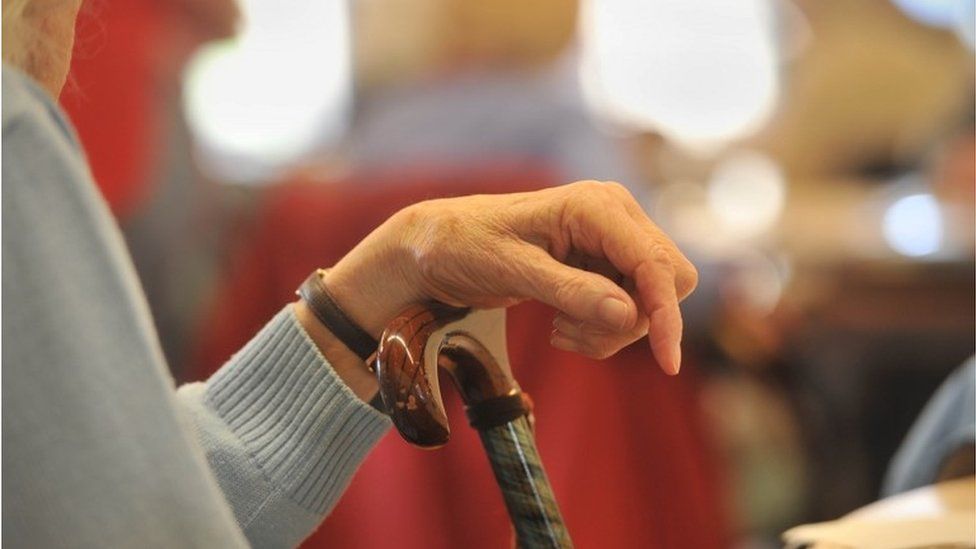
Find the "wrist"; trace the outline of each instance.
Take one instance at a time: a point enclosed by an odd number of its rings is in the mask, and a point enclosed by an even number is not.
[[[318,320],[314,313],[303,300],[298,300],[294,305],[295,315],[299,323],[339,377],[361,400],[368,402],[374,397],[378,389],[378,385],[374,375],[360,357],[348,348]]]

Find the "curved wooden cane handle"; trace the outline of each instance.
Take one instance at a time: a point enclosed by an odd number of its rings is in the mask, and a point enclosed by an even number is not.
[[[450,431],[439,387],[438,368],[443,368],[450,373],[466,405],[470,408],[488,400],[519,394],[507,360],[504,309],[475,310],[455,308],[437,303],[409,307],[393,320],[381,336],[376,365],[380,396],[398,431],[409,443],[426,448],[435,448],[448,442]]]
[[[448,442],[450,430],[439,387],[436,363],[432,366],[426,363],[424,356],[431,335],[448,323],[467,315],[467,310],[435,305],[418,305],[406,309],[391,322],[381,336],[375,366],[381,396],[384,406],[402,437],[412,444],[426,448],[436,448]]]

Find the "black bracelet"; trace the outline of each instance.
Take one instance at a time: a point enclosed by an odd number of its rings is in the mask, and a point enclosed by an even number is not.
[[[323,269],[318,269],[309,276],[297,291],[298,295],[304,300],[314,314],[343,344],[367,363],[377,349],[379,344],[372,336],[352,321],[348,316],[339,306],[328,291],[322,279],[325,273]]]
[[[303,299],[316,317],[336,338],[368,364],[377,351],[379,344],[370,334],[354,323],[340,307],[328,291],[323,281],[325,270],[319,269],[311,274],[300,287],[296,293]],[[378,394],[370,401],[370,405],[380,411],[385,412],[380,394]]]

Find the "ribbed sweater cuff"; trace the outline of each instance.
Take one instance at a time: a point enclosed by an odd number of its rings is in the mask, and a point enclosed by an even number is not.
[[[241,440],[268,480],[279,487],[290,499],[310,512],[320,514],[327,512],[342,493],[360,463],[389,427],[389,420],[357,397],[336,374],[300,325],[290,304],[270,322],[208,382],[206,401]]]

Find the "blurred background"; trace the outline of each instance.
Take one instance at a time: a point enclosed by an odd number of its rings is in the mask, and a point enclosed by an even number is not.
[[[946,377],[974,353],[974,211],[974,17],[972,0],[492,0],[87,0],[80,19],[71,81],[61,98],[79,132],[99,185],[125,231],[174,375],[180,382],[209,375],[285,303],[310,269],[333,263],[390,213],[412,202],[437,196],[533,189],[583,179],[620,180],[700,268],[701,288],[683,305],[686,327],[683,375],[671,380],[649,368],[649,352],[638,344],[610,360],[613,372],[547,347],[551,311],[522,305],[511,314],[512,357],[519,377],[538,405],[539,446],[579,547],[777,547],[780,532],[798,523],[834,518],[877,498],[888,463],[923,405]],[[454,400],[455,440],[442,451],[424,454],[389,434],[366,462],[344,499],[305,547],[454,547],[505,547],[511,537],[485,461]]]

